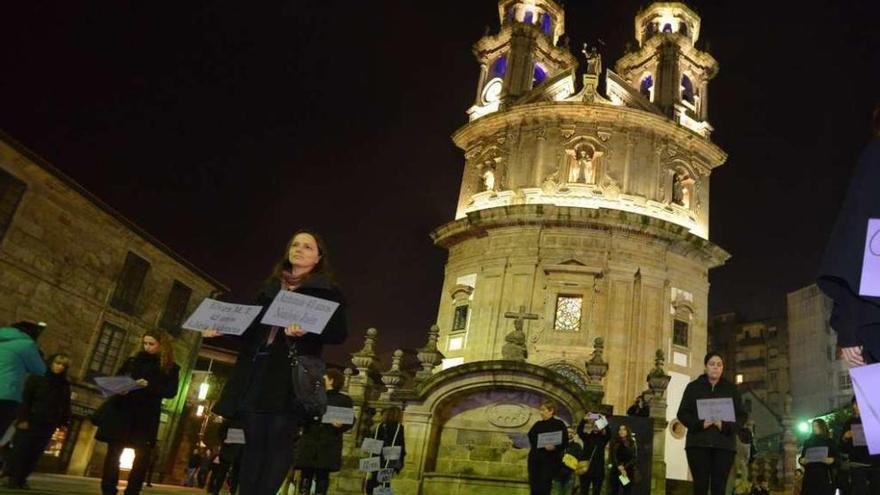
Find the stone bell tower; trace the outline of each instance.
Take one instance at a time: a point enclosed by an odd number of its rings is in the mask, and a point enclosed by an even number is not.
[[[565,14],[554,0],[503,0],[499,2],[500,27],[476,42],[473,51],[480,68],[476,99],[468,111],[469,122],[452,134],[453,141],[463,151],[465,163],[455,219],[432,232],[433,242],[449,251],[438,314],[440,351],[445,355],[444,368],[477,361],[520,359],[558,371],[577,383],[587,383],[585,362],[590,359],[597,336],[604,340],[609,371],[605,381],[605,401],[621,412],[644,387],[645,376],[654,366],[655,350],[662,349],[669,358],[667,369],[673,377],[670,392],[700,371],[707,343],[708,270],[724,263],[730,255],[709,241],[709,180],[712,170],[725,162],[726,154],[710,140],[711,128],[706,120],[707,83],[718,71],[713,57],[695,48],[700,28],[700,17],[681,3],[655,3],[635,16],[637,51],[625,54],[612,70],[603,70],[599,50],[584,46],[582,67],[564,41]],[[596,91],[600,77],[605,77],[606,95]]]

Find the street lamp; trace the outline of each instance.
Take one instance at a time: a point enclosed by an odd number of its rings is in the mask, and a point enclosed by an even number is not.
[[[809,433],[810,430],[810,426],[808,422],[804,421],[803,421],[798,424],[798,430],[802,433]]]

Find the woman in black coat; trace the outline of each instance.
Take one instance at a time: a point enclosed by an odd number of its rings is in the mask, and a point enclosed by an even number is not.
[[[552,488],[553,479],[557,476],[563,465],[561,460],[568,445],[568,434],[566,424],[554,416],[556,411],[556,404],[551,400],[543,400],[538,408],[542,419],[536,422],[527,433],[531,446],[528,456],[528,478],[531,495],[550,495]],[[554,433],[561,430],[562,443],[558,445],[549,445],[538,448],[539,435],[547,433]]]
[[[588,495],[591,485],[593,489],[593,495],[600,495],[604,477],[605,453],[606,447],[611,437],[606,419],[602,416],[593,412],[587,412],[577,427],[577,434],[583,443],[584,458],[590,462],[589,467],[586,473],[580,476],[580,495]],[[596,422],[601,418],[604,424],[601,429],[597,427]]]
[[[51,356],[48,362],[48,371],[43,375],[30,375],[24,387],[23,401],[19,410],[12,450],[8,470],[9,477],[8,484],[9,488],[25,488],[27,478],[33,471],[39,459],[57,428],[67,428],[70,422],[71,412],[70,400],[71,390],[66,375],[70,362],[69,356],[60,353]]]
[[[616,495],[621,491],[625,495],[631,494],[636,475],[637,451],[637,446],[635,438],[627,425],[621,424],[618,428],[618,434],[612,443],[610,450],[610,463],[611,467],[609,471],[610,495]],[[622,475],[628,477],[628,482],[624,485],[621,479]]]
[[[299,425],[310,419],[294,393],[290,353],[321,357],[324,344],[342,344],[348,336],[342,295],[332,282],[328,251],[318,234],[308,231],[299,231],[289,241],[282,259],[277,263],[273,273],[258,295],[255,303],[267,308],[281,289],[340,303],[321,334],[308,333],[297,324],[284,328],[261,324],[262,313],[241,337],[240,349],[233,372],[213,410],[217,414],[240,422],[245,432],[245,443],[239,478],[241,495],[257,495],[274,494],[281,485],[293,463],[294,445]],[[205,331],[204,337],[220,336],[217,331]]]
[[[119,458],[125,446],[135,449],[135,458],[125,491],[125,495],[136,495],[140,493],[151,456],[151,445],[155,445],[160,419],[162,400],[175,397],[178,389],[179,367],[174,361],[170,335],[156,330],[147,330],[142,337],[142,349],[126,360],[116,375],[127,375],[136,380],[142,388],[112,397],[105,402],[93,418],[98,427],[95,439],[108,443],[103,469],[101,485],[103,495],[116,495],[119,476]]]
[[[802,495],[834,495],[835,487],[832,467],[838,456],[834,443],[830,436],[826,422],[820,418],[812,421],[812,435],[805,441],[799,461],[800,465],[804,467],[804,472]],[[807,451],[814,448],[825,449],[826,455],[821,461],[813,462],[807,462]]]
[[[403,423],[402,425],[403,414],[401,409],[397,407],[388,407],[382,411],[382,422],[374,429],[373,438],[383,441],[383,451],[380,457],[380,465],[382,469],[391,469],[394,473],[398,473],[403,469],[406,453]],[[372,495],[373,491],[379,484],[377,472],[370,472],[365,482],[364,490],[365,495]],[[395,459],[386,456],[387,448],[395,448],[399,448],[399,456]],[[387,482],[382,484],[387,486]]]
[[[745,421],[747,416],[742,407],[740,395],[735,385],[721,377],[724,367],[722,358],[718,353],[710,352],[704,358],[705,373],[686,386],[676,417],[687,429],[685,449],[693,480],[693,495],[706,495],[711,487],[711,495],[722,495],[736,455],[736,436],[738,429]],[[732,399],[736,422],[704,419],[699,418],[697,401],[705,399]]]
[[[353,425],[340,423],[325,423],[321,421],[313,421],[305,424],[301,438],[297,443],[294,466],[302,472],[300,488],[300,494],[307,495],[312,492],[310,490],[313,479],[316,486],[315,495],[326,495],[329,487],[329,473],[339,471],[342,463],[341,457],[343,442],[343,433],[351,429]],[[328,369],[324,377],[327,393],[327,405],[342,408],[353,408],[353,403],[350,397],[339,392],[344,384],[344,376],[338,369]]]

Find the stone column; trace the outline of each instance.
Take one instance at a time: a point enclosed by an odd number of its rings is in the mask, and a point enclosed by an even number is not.
[[[666,493],[666,482],[665,445],[667,422],[666,418],[667,408],[665,393],[672,376],[666,374],[663,368],[665,357],[662,350],[657,350],[655,356],[655,368],[647,375],[647,382],[652,394],[650,405],[650,416],[653,427],[653,441],[651,487],[650,493],[654,495]]]
[[[488,68],[487,63],[484,61],[480,63],[480,75],[478,81],[477,90],[474,105],[479,106],[483,105],[482,98],[482,93],[485,85],[487,81]]]
[[[589,397],[589,405],[592,407],[597,407],[601,405],[604,397],[604,386],[602,382],[608,371],[609,365],[603,360],[604,344],[604,339],[598,336],[594,341],[594,348],[591,359],[585,363],[588,377],[587,389],[587,393]]]
[[[386,388],[380,397],[380,400],[391,400],[392,395],[404,379],[403,373],[400,368],[401,360],[404,352],[398,348],[393,354],[391,367],[387,372],[383,373],[381,379]]]

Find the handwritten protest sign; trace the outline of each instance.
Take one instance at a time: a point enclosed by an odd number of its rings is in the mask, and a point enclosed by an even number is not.
[[[852,440],[853,446],[867,446],[867,442],[864,430],[862,424],[852,424],[851,429],[853,436]]]
[[[378,471],[376,479],[378,483],[382,484],[390,482],[393,477],[394,470],[390,468],[386,468]]]
[[[731,422],[736,422],[733,398],[719,398],[717,399],[697,399],[698,418],[701,420]]]
[[[327,406],[325,414],[322,417],[322,423],[329,423],[352,424],[354,423],[354,412],[353,408],[340,407],[336,406]]]
[[[865,296],[880,297],[880,219],[870,219],[868,223],[867,235],[861,277],[859,294]]]
[[[537,437],[537,443],[536,448],[543,448],[547,446],[554,446],[562,444],[562,431],[553,431],[555,432],[540,433]]]
[[[359,464],[359,470],[363,472],[375,472],[380,470],[381,466],[381,462],[379,457],[371,457],[367,458],[360,459]]]
[[[824,462],[828,455],[829,447],[813,447],[811,448],[807,448],[805,452],[806,463],[813,463]]]
[[[285,328],[294,324],[298,325],[310,333],[321,334],[335,311],[339,307],[339,303],[318,298],[294,292],[281,290],[276,296],[262,318],[261,323]]]
[[[138,389],[143,388],[143,386],[139,384],[130,376],[111,376],[107,377],[97,377],[93,379],[101,390],[102,394],[106,397],[127,392]]]
[[[210,329],[214,329],[223,334],[240,335],[244,333],[262,309],[262,306],[244,305],[224,302],[206,298],[181,327],[185,329],[200,331]]]
[[[229,428],[227,432],[226,438],[224,442],[226,444],[238,444],[242,445],[246,444],[244,430],[239,428]]]
[[[880,383],[880,363],[870,365],[851,368],[850,373],[857,402],[859,406],[862,422],[862,427],[870,455],[880,454],[880,397],[875,393],[869,394],[868,391],[876,392],[877,383]]]
[[[381,454],[384,443],[382,440],[375,439],[371,438],[364,438],[361,447],[361,451],[377,455]]]
[[[382,456],[387,460],[399,460],[401,456],[402,452],[402,448],[399,446],[392,446],[388,447],[383,447],[382,452]]]

